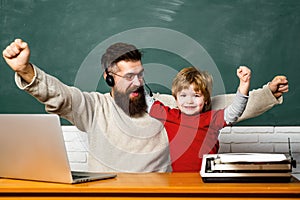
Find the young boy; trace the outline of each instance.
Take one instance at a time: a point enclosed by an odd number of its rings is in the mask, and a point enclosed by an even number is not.
[[[172,86],[172,94],[175,98],[178,108],[172,109],[164,105],[158,101],[154,102],[150,110],[150,115],[161,121],[164,125],[167,131],[170,144],[170,150],[173,172],[200,172],[203,154],[210,154],[217,153],[219,148],[218,138],[219,132],[224,126],[233,124],[243,112],[246,106],[248,99],[248,94],[250,85],[251,71],[246,66],[242,66],[237,69],[237,75],[240,80],[240,82],[236,96],[232,104],[225,109],[219,110],[211,110],[211,100],[212,78],[208,73],[197,70],[195,67],[184,68],[179,72],[173,81]]]

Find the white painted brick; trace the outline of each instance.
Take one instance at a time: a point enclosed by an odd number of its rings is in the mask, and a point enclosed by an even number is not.
[[[75,140],[80,141],[87,141],[87,134],[72,132],[65,132],[64,134],[69,138],[66,138],[70,140],[69,141]]]
[[[290,133],[287,135],[290,139],[291,144],[293,142],[298,142],[299,144],[300,140],[300,134],[296,134]]]
[[[230,153],[231,151],[231,145],[229,144],[220,143],[220,147],[218,153]]]
[[[63,125],[62,127],[61,125],[63,132],[81,132],[76,126],[68,125]]]
[[[274,127],[272,126],[257,126],[259,127],[251,126],[233,126],[231,129],[232,133],[273,133],[274,131]]]
[[[289,152],[289,148],[287,143],[285,144],[274,144],[275,150],[275,152],[280,152],[287,153]],[[300,153],[300,143],[291,143],[291,151],[293,154],[296,153]]]
[[[283,133],[276,133],[274,134],[263,134],[259,135],[259,141],[263,143],[264,142],[268,143],[272,142],[287,143],[288,143],[288,138],[290,138],[290,141],[293,142],[300,142],[300,134]]]
[[[291,151],[294,153],[299,153],[300,155],[300,143],[291,143]]]
[[[64,135],[64,139],[65,141],[69,141],[78,140],[86,142],[88,141],[87,136],[87,134],[78,130],[77,128],[72,128],[72,126],[62,126],[63,133]]]
[[[278,126],[277,128],[276,126],[274,132],[277,133],[299,133],[300,135],[300,125],[299,127],[297,126],[298,127],[292,126]]]
[[[231,126],[226,126],[228,127],[225,127],[220,130],[220,134],[230,134],[231,132]]]
[[[256,134],[226,134],[224,135],[220,135],[219,137],[221,142],[224,143],[257,143],[258,141],[258,135]]]
[[[86,133],[80,132],[75,133],[77,132],[70,132],[74,134],[73,135],[75,140],[83,142],[88,143],[88,138]]]
[[[289,134],[290,142],[295,142],[300,143],[300,134]]]
[[[221,134],[219,135],[219,139],[220,145],[221,143],[228,144],[232,142],[232,136],[231,138],[232,134]]]
[[[87,153],[85,152],[68,152],[68,156],[69,162],[74,163],[86,163],[87,161]]]
[[[74,141],[70,142],[65,142],[66,147],[67,151],[88,151],[88,147],[83,143],[79,141]]]
[[[74,171],[88,171],[88,164],[86,163],[70,163],[71,170]]]
[[[78,138],[77,134],[74,132],[64,132],[63,135],[64,135],[64,139],[66,142],[73,141],[77,140]]]
[[[256,152],[265,153],[272,152],[274,151],[273,146],[272,144],[262,144],[264,145],[258,144],[231,144],[231,146],[232,152],[237,153],[241,152],[242,153],[248,153],[246,152],[252,153]]]
[[[274,142],[279,143],[288,143],[288,134],[262,134],[260,135],[259,136],[259,141],[262,143],[270,143]]]
[[[283,153],[288,154],[289,152],[289,148],[287,143],[285,144],[279,143],[277,144],[273,144],[274,148],[274,152],[279,153]]]

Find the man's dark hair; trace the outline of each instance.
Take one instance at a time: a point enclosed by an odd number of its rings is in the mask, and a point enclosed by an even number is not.
[[[142,56],[142,54],[134,45],[123,43],[116,43],[107,48],[106,52],[103,55],[101,59],[101,64],[104,70],[108,68],[113,66],[120,61],[140,61]]]

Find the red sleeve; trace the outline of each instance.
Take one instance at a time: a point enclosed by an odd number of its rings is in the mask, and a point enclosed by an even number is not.
[[[226,126],[227,125],[224,119],[224,109],[220,109],[222,110],[215,110],[211,111],[212,113],[210,126],[214,128],[215,129],[219,130]]]
[[[158,101],[155,101],[152,106],[150,110],[150,116],[155,118],[163,122],[167,121],[167,119],[173,121],[174,121],[178,118],[180,118],[180,111],[177,109],[171,109],[170,107],[166,106],[162,103]]]
[[[169,108],[165,106],[160,102],[159,101],[155,101],[152,106],[150,110],[150,116],[160,120],[161,121],[165,121],[167,116],[167,111]]]

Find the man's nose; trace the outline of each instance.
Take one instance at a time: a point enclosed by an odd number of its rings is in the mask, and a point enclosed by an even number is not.
[[[132,84],[135,86],[141,86],[143,83],[143,79],[139,79],[137,75],[135,75],[133,81],[132,79]]]

